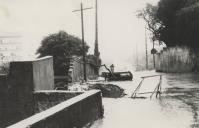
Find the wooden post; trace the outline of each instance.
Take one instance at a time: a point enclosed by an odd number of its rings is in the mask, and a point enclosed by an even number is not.
[[[148,58],[147,45],[147,38],[146,29],[146,25],[145,27],[145,43],[146,55],[146,69],[148,69]]]
[[[84,81],[86,82],[87,81],[86,66],[86,56],[85,49],[84,34],[84,22],[83,11],[88,9],[92,9],[92,7],[88,8],[83,8],[83,4],[81,2],[80,6],[80,10],[76,10],[72,11],[75,12],[80,11],[81,13],[81,20],[82,34],[82,38],[83,52],[83,56],[82,54],[83,58],[83,71]]]
[[[83,51],[83,64],[84,78],[85,83],[87,81],[86,68],[86,61],[85,48],[84,35],[84,24],[83,11],[83,5],[81,2],[81,19],[82,33],[82,37]]]
[[[94,47],[95,45],[94,50],[94,56],[98,59],[96,61],[98,62],[96,62],[98,66],[100,65],[99,61],[100,63],[100,55],[98,43],[98,4],[97,0],[95,2],[95,43]],[[96,71],[97,69],[97,75],[99,75],[99,68],[97,67]]]
[[[154,69],[155,67],[155,54],[153,52],[153,59]],[[154,48],[154,39],[153,41],[153,50]]]

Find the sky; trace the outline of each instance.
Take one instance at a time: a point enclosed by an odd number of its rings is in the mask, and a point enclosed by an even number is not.
[[[72,12],[72,11],[80,8],[80,2],[82,2],[84,7],[95,7],[95,0],[0,0],[0,35],[6,35],[13,34],[20,35],[23,43],[22,51],[26,54],[35,54],[36,49],[39,47],[42,39],[52,33],[56,33],[61,30],[63,30],[70,34],[74,35],[81,38],[81,29],[80,12]],[[99,49],[101,53],[101,57],[104,63],[112,63],[123,60],[127,60],[132,57],[135,52],[136,44],[139,51],[144,51],[144,43],[145,38],[144,33],[144,28],[145,24],[143,20],[136,17],[136,11],[142,9],[147,3],[151,3],[156,4],[158,0],[98,0],[99,38]],[[93,53],[93,50],[95,38],[95,9],[94,9],[84,11],[85,33],[85,40],[90,47],[90,53]]]

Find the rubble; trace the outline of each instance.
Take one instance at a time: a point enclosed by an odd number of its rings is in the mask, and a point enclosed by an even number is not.
[[[112,84],[97,83],[95,84],[90,84],[89,87],[90,91],[92,89],[97,89],[101,90],[102,94],[103,97],[116,98],[120,98],[124,96],[125,95],[124,90],[124,89],[116,85]]]

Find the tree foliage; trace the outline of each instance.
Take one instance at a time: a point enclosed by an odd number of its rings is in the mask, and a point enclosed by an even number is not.
[[[83,45],[80,39],[63,31],[60,31],[60,32],[53,34],[50,35],[46,37],[42,40],[41,45],[37,51],[37,52],[39,55],[39,57],[43,57],[49,55],[53,56],[54,60],[54,71],[56,75],[66,75],[68,67],[69,67],[69,58],[74,55],[79,56],[83,55]],[[85,52],[87,53],[89,48],[88,45],[85,45]]]
[[[86,59],[87,57],[87,62],[92,64],[96,66],[97,67],[99,67],[101,64],[101,59],[98,57],[94,55],[90,54],[88,55],[87,55]]]
[[[147,4],[145,8],[146,9],[140,10],[138,11],[137,16],[140,18],[142,18],[146,21],[147,25],[148,26],[146,26],[149,31],[152,32],[153,36],[152,34],[152,40],[158,40],[159,34],[158,36],[159,32],[158,31],[160,26],[160,22],[156,16],[157,8],[157,7],[150,4]]]
[[[150,5],[152,4],[147,4],[145,8],[142,10],[138,12],[138,17],[140,17],[144,19],[147,23],[148,24],[148,28],[152,33],[153,34],[152,38],[155,40],[163,41],[168,47],[177,46],[187,46],[192,48],[197,49],[199,45],[199,35],[198,37],[199,29],[199,0],[160,0],[156,6]]]

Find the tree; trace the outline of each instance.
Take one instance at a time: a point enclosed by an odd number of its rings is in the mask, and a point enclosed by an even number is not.
[[[148,4],[146,6],[142,11],[139,11],[138,16],[144,19],[148,25],[149,30],[151,31],[153,36],[152,35],[153,40],[156,40],[164,42],[168,47],[177,46],[186,46],[190,47],[194,49],[198,49],[199,36],[198,37],[199,29],[199,0],[160,0],[156,6],[155,6]]]
[[[157,7],[150,4],[147,4],[145,8],[141,10],[140,9],[137,13],[137,17],[140,18],[144,19],[147,25],[148,26],[146,26],[148,30],[152,33],[152,40],[154,41],[159,39],[159,32],[158,32],[160,25],[161,27],[161,23],[158,19],[157,17],[156,19]]]
[[[157,6],[158,10],[157,8],[156,18],[160,21],[161,21],[161,29],[159,30],[160,36],[159,40],[160,40],[166,43],[168,47],[172,46],[181,45],[178,43],[180,43],[176,38],[176,15],[180,10],[180,9],[184,7],[187,1],[188,0],[160,0],[160,1]]]
[[[198,4],[194,4],[194,5],[187,6],[183,8],[177,13],[176,20],[176,29],[175,33],[176,35],[176,39],[180,44],[188,46],[194,49],[198,49],[199,47],[199,35],[198,37],[199,29],[199,6]]]
[[[95,56],[95,55],[90,54],[86,56],[87,62],[92,64],[97,68],[98,67],[99,68],[102,62],[100,58]]]
[[[66,75],[69,67],[69,59],[74,55],[78,56],[82,56],[83,54],[83,45],[80,39],[63,31],[60,31],[60,32],[53,34],[50,35],[46,37],[42,40],[41,45],[37,51],[37,52],[39,55],[39,57],[43,57],[49,55],[53,56],[54,65],[54,69],[55,75]],[[87,53],[89,48],[87,44],[85,46],[85,52]]]

